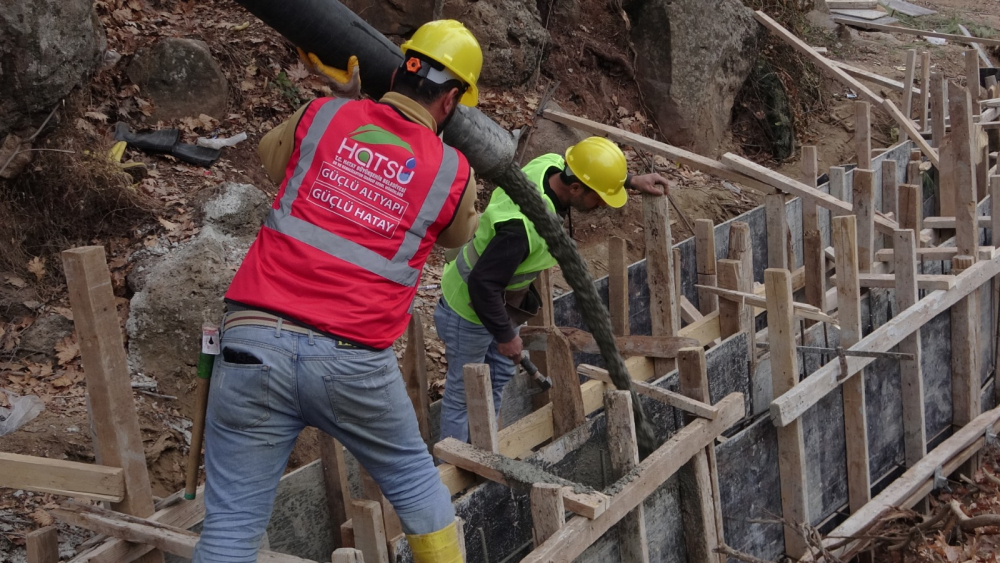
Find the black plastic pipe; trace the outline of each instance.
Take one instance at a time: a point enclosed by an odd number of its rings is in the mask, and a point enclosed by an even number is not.
[[[400,49],[344,5],[335,0],[236,0],[245,8],[298,46],[309,52],[316,53],[325,64],[345,69],[349,56],[358,56],[363,91],[373,98],[379,98],[389,90],[392,73],[401,63],[403,58]],[[459,150],[466,156],[478,175],[488,177],[498,175],[513,161],[516,144],[509,133],[477,109],[459,105],[458,111],[444,133],[444,141]]]

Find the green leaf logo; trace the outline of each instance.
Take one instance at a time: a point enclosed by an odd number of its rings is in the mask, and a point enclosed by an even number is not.
[[[384,129],[373,124],[368,124],[358,128],[349,135],[349,137],[359,142],[374,145],[391,145],[400,147],[413,154],[411,146],[397,136]]]

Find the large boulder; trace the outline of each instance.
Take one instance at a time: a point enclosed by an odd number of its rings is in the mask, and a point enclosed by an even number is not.
[[[95,71],[101,62],[106,45],[104,30],[95,14],[91,0],[35,0],[29,1],[7,0],[0,3],[0,117],[0,140],[8,133],[29,125],[32,120],[42,118],[83,79]]]
[[[547,119],[536,118],[535,123],[526,144],[521,162],[525,164],[536,157],[549,153],[564,154],[566,149],[589,136],[588,134]],[[545,109],[557,111],[564,111],[555,101],[549,101]]]
[[[205,114],[218,119],[224,118],[227,110],[228,84],[225,75],[205,42],[199,40],[182,38],[164,38],[137,51],[128,68],[128,76],[153,103],[153,118],[160,120],[194,117]]]
[[[424,23],[432,20],[435,4],[440,0],[345,0],[343,4],[357,14],[369,24],[381,33],[389,35],[406,35]]]
[[[631,38],[637,52],[636,68],[639,85],[660,129],[672,144],[689,147],[701,154],[717,156],[727,138],[734,99],[753,68],[762,45],[763,29],[753,18],[752,11],[737,0],[633,0],[625,6],[632,23]]]

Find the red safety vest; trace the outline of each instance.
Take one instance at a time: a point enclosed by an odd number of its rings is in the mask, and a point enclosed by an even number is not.
[[[285,179],[270,213],[226,293],[227,299],[293,319],[327,333],[377,349],[388,348],[406,329],[423,266],[438,236],[454,216],[472,171],[462,153],[444,144],[430,129],[401,117],[393,107],[375,102],[325,98],[310,103],[296,128],[294,149],[287,166]]]

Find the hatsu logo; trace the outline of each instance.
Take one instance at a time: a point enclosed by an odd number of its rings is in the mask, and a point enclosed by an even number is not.
[[[343,139],[337,152],[338,156],[352,160],[365,168],[382,175],[388,179],[395,179],[400,185],[405,185],[411,182],[414,176],[417,163],[410,145],[397,136],[382,128],[375,125],[369,124],[360,127]],[[401,163],[364,145],[387,145],[399,147],[409,152],[411,156],[405,162]]]

